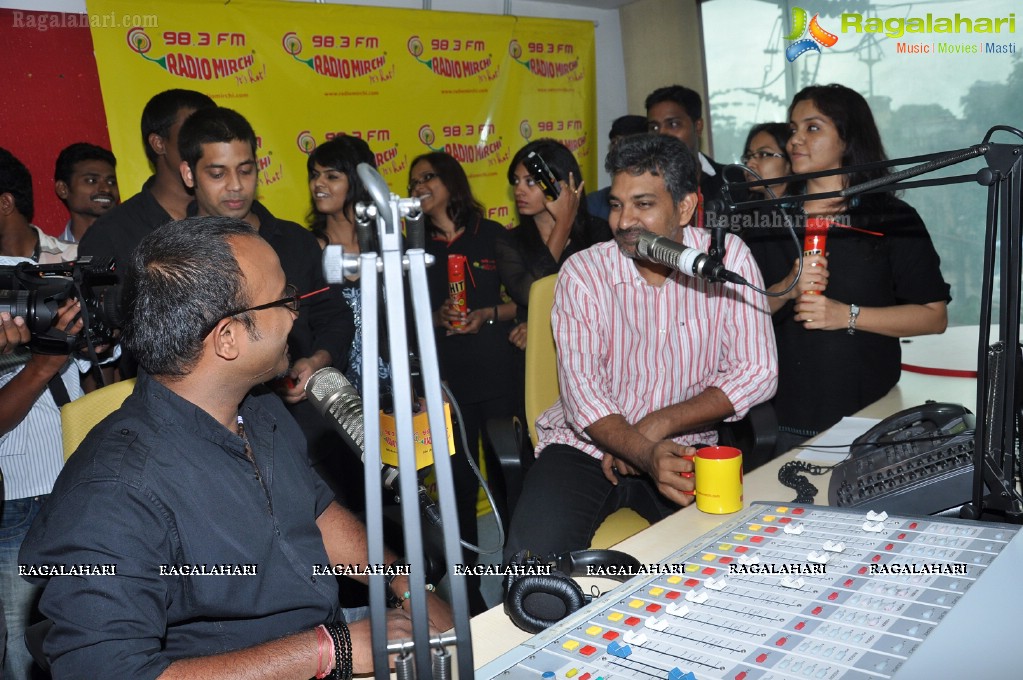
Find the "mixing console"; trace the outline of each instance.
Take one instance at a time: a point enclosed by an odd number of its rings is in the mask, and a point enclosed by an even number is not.
[[[606,679],[621,678],[684,680],[765,680],[782,678],[851,679],[954,677],[957,668],[968,677],[1016,677],[1020,665],[1013,655],[1019,647],[1012,634],[1023,606],[1023,539],[1016,540],[1018,527],[947,519],[898,517],[861,510],[756,503],[725,526],[702,537],[600,599],[478,671],[477,677]]]

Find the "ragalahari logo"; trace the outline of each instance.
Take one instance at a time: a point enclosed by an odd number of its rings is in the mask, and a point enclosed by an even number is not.
[[[838,36],[827,31],[821,27],[818,20],[820,16],[816,13],[807,25],[808,13],[800,7],[792,7],[792,31],[783,38],[788,41],[795,41],[787,47],[785,52],[787,60],[791,62],[806,52],[811,51],[821,52],[821,47],[833,47],[838,41]],[[810,37],[805,38],[801,37],[808,32]]]

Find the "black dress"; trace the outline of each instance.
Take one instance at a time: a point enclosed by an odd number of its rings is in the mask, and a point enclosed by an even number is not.
[[[881,398],[898,382],[901,370],[900,339],[860,330],[856,332],[809,330],[794,319],[794,301],[789,301],[773,315],[779,358],[779,384],[774,402],[780,430],[808,438]],[[826,296],[839,302],[867,307],[885,307],[903,304],[923,304],[952,300],[940,270],[940,259],[918,213],[906,203],[886,195],[863,196],[846,214],[851,228],[829,228],[827,244],[829,277]],[[768,284],[782,280],[789,272],[798,253],[787,228],[748,229],[743,235]],[[796,229],[801,243],[805,228]]]

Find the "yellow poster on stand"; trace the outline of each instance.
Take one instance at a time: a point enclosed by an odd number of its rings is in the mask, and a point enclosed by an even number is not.
[[[276,216],[305,224],[310,207],[306,168],[307,156],[316,145],[342,134],[366,139],[391,190],[404,196],[411,162],[418,156],[439,149],[460,160],[489,217],[509,226],[516,220],[506,175],[508,162],[518,149],[533,138],[553,137],[573,150],[586,177],[596,177],[594,28],[587,22],[264,0],[157,0],[146,5],[158,26],[91,29],[111,141],[125,195],[131,195],[151,173],[141,144],[139,125],[142,108],[152,95],[172,87],[198,90],[247,117],[257,133],[261,199]],[[89,13],[124,15],[138,9],[130,0],[87,0]]]

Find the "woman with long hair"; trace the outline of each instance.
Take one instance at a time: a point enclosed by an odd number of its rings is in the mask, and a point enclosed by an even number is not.
[[[751,229],[744,235],[772,291],[781,291],[797,281],[785,298],[770,298],[779,352],[779,389],[774,401],[779,423],[778,452],[787,450],[885,395],[899,381],[901,357],[899,338],[944,332],[950,291],[940,272],[940,260],[919,213],[891,193],[873,193],[850,198],[811,199],[791,211],[801,233],[809,225],[827,229],[825,252],[804,257],[800,277],[790,235],[783,229]],[[868,102],[854,90],[838,84],[809,86],[798,93],[790,106],[787,151],[795,174],[849,168],[847,172],[808,179],[803,187],[789,187],[791,193],[809,195],[835,191],[889,174],[886,168],[865,169],[860,166],[887,158]]]
[[[519,223],[516,228],[499,234],[497,255],[500,277],[509,295],[518,307],[517,318],[525,322],[530,287],[534,281],[557,272],[568,257],[598,242],[611,240],[612,235],[608,222],[589,214],[583,190],[584,182],[578,162],[567,147],[553,139],[539,139],[527,144],[516,153],[509,164],[507,175],[513,191]],[[559,180],[560,192],[555,200],[548,199],[525,165],[525,158],[535,152],[544,160]],[[525,346],[527,330],[525,323],[520,323],[508,339],[521,349]]]
[[[446,380],[459,405],[466,434],[469,455],[476,457],[482,425],[487,419],[511,417],[519,412],[522,365],[521,354],[507,340],[515,310],[515,303],[503,301],[495,254],[497,235],[504,230],[500,224],[484,218],[483,208],[473,195],[467,176],[457,160],[444,152],[433,152],[414,158],[409,171],[409,194],[420,199],[427,233],[426,251],[437,259],[428,270],[430,297],[434,308],[434,322],[442,378]],[[456,448],[460,450],[452,459],[456,490],[459,521],[463,540],[477,543],[476,506],[479,485],[456,436]],[[463,262],[466,309],[462,310],[449,294],[448,263],[451,256]],[[475,577],[468,584],[473,614],[485,608]]]

